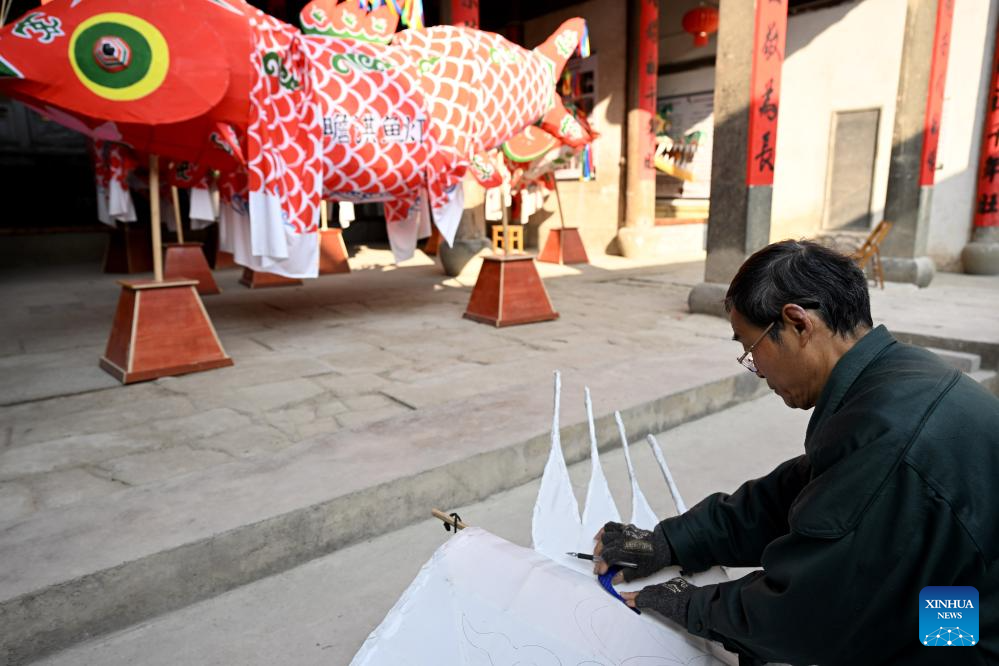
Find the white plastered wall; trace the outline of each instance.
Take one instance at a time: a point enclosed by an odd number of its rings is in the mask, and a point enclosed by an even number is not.
[[[787,57],[782,70],[781,101],[772,209],[771,239],[812,237],[821,231],[827,193],[827,179],[832,142],[831,129],[835,112],[878,108],[880,112],[871,201],[872,225],[882,219],[887,187],[898,80],[902,54],[906,0],[864,0],[797,15],[790,18],[786,46]]]
[[[991,80],[989,74],[994,48],[997,0],[956,0],[946,84],[935,184],[932,202],[927,252],[940,270],[961,271],[960,254],[971,235],[984,118]]]
[[[871,201],[872,225],[883,219],[904,34],[907,0],[859,0],[790,16],[782,78],[781,101],[770,239],[813,237],[822,230],[832,137],[831,127],[835,112],[878,108],[880,112]],[[959,270],[959,254],[970,237],[983,118],[993,43],[998,0],[956,0],[935,186],[928,241],[928,253],[942,270]],[[674,12],[668,7],[662,8],[660,63],[684,61],[714,54],[716,34],[707,46],[694,49],[688,35],[676,35],[675,24],[681,8]],[[714,67],[705,68],[659,77],[659,96],[695,92],[714,88]],[[620,156],[621,140],[616,136],[606,142],[602,136],[598,161]],[[575,6],[576,11],[596,9],[597,25],[601,23],[608,0],[595,0]],[[598,199],[609,198],[602,188],[611,184],[600,175],[620,176],[615,164],[597,175],[601,190]],[[617,130],[620,113],[608,113],[605,122]],[[601,56],[601,87],[608,71]],[[541,33],[535,30],[536,39],[552,26],[543,25]],[[623,92],[623,68],[617,75]],[[607,216],[614,208],[607,200]]]

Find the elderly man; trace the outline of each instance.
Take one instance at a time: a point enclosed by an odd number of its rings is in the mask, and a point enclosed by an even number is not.
[[[732,282],[725,300],[735,338],[745,349],[738,361],[761,378],[790,408],[814,409],[804,438],[804,454],[784,463],[762,478],[746,482],[732,494],[714,493],[682,516],[667,519],[650,532],[611,522],[597,535],[598,574],[619,561],[638,562],[639,568],[622,570],[626,580],[643,577],[673,563],[694,572],[716,565],[763,568],[729,583],[697,587],[679,578],[625,596],[630,605],[653,610],[700,636],[716,640],[741,655],[743,663],[786,662],[793,664],[999,664],[999,399],[929,352],[897,342],[883,326],[873,327],[865,276],[849,259],[814,243],[785,241],[768,246],[747,259]],[[980,630],[973,647],[947,651],[925,645],[917,630],[921,591],[927,586],[972,586],[979,592]]]

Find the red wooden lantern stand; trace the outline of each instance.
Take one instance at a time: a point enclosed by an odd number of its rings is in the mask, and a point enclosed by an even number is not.
[[[178,242],[167,244],[164,262],[164,278],[169,279],[188,279],[195,280],[197,284],[197,292],[201,295],[213,295],[221,293],[221,289],[217,285],[202,249],[202,244],[195,242],[184,242],[184,234],[179,205],[178,187],[172,186],[172,195]]]
[[[300,286],[305,283],[300,279],[288,278],[277,274],[260,271],[256,271],[249,268],[244,268],[242,276],[239,281],[239,283],[251,289],[293,286]]]
[[[193,242],[166,243],[165,248],[164,275],[166,279],[188,279],[195,280],[197,284],[197,292],[201,295],[214,295],[222,292],[216,282],[202,250],[202,243]]]
[[[123,288],[105,353],[100,359],[100,367],[125,384],[234,365],[232,359],[226,355],[196,290],[197,280],[181,280],[158,281],[119,281]]]
[[[559,315],[553,308],[532,256],[531,255],[509,255],[508,211],[504,210],[503,255],[485,257],[467,307],[463,316],[474,321],[491,324],[497,327],[531,323],[557,319]]]
[[[328,218],[327,201],[322,201],[320,206],[321,218],[321,225],[319,233],[319,274],[350,273],[347,249],[342,236],[342,228],[328,228]]]
[[[588,264],[588,257],[580,236],[578,228],[569,228],[565,226],[563,212],[557,182],[553,179],[561,226],[550,231],[543,249],[538,257],[538,261],[560,264]]]
[[[565,265],[572,264],[588,264],[588,258],[577,228],[557,228],[551,230],[547,238],[545,246],[538,257],[538,261]]]
[[[531,323],[556,319],[560,316],[554,311],[546,290],[537,270],[533,257],[529,255],[503,255],[484,257],[482,267],[463,317],[482,323],[488,323],[498,327]]]
[[[233,365],[232,359],[226,355],[195,288],[196,280],[164,280],[161,245],[159,197],[151,196],[151,211],[154,281],[121,281],[122,290],[105,353],[100,360],[100,366],[125,384]],[[159,187],[158,160],[155,155],[150,157],[150,191],[156,193]]]
[[[342,229],[327,229],[320,231],[319,264],[319,274],[350,273],[347,250],[342,235]]]
[[[232,253],[226,252],[220,249],[216,249],[214,268],[216,270],[235,268],[237,266]]]

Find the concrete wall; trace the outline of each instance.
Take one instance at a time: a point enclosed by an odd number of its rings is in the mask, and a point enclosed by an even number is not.
[[[872,225],[883,219],[906,6],[904,0],[865,0],[790,17],[786,59],[783,72],[782,99],[774,189],[771,239],[812,236],[821,230],[832,141],[831,124],[836,111],[871,108],[881,108],[871,207]],[[942,270],[960,270],[960,252],[969,239],[986,90],[997,0],[956,0],[936,176],[929,232],[928,253]]]
[[[777,161],[772,206],[771,239],[813,237],[822,231],[832,144],[832,123],[836,112],[879,108],[880,113],[871,202],[871,225],[883,219],[902,48],[906,0],[858,0],[790,16],[783,73]],[[942,270],[960,270],[960,251],[970,237],[977,169],[995,21],[999,0],[956,0],[936,181],[930,224],[928,253]],[[596,146],[598,178],[592,183],[560,182],[568,224],[579,224],[588,246],[613,250],[613,237],[623,213],[618,187],[622,188],[623,129],[626,61],[626,18],[622,4],[609,0],[591,0],[568,10],[547,15],[528,23],[524,31],[529,46],[542,42],[563,19],[579,14],[589,20],[593,50],[599,54],[599,100],[594,119],[601,136]],[[680,17],[690,8],[682,2],[662,3],[660,26],[660,63],[676,63],[715,54],[716,34],[705,47],[694,48],[691,37],[679,29]],[[714,88],[713,66],[659,78],[659,95],[699,91]],[[545,229],[558,222],[553,214],[542,223],[540,241],[544,241]],[[543,211],[532,218],[532,225],[546,216]],[[554,212],[554,199],[545,208]]]
[[[786,56],[782,74],[781,101],[772,209],[771,240],[815,236],[822,228],[832,141],[832,123],[836,112],[880,108],[880,113],[871,202],[873,225],[882,219],[886,193],[906,6],[905,0],[865,0],[789,17]]]
[[[826,194],[826,181],[830,155],[832,119],[837,111],[877,108],[881,110],[872,196],[873,222],[880,221],[885,198],[905,12],[905,0],[860,0],[789,17],[785,60],[782,76],[780,117],[777,146],[778,154],[773,190],[771,239],[813,236],[821,230]],[[676,94],[715,88],[713,66],[661,77],[659,94]],[[707,56],[716,53],[716,36],[705,47],[695,48],[689,35],[678,35],[664,40],[663,64]]]
[[[814,236],[822,230],[832,145],[832,122],[836,112],[874,108],[881,109],[871,202],[872,225],[883,219],[906,6],[904,0],[860,0],[790,17],[783,74],[777,162],[773,198],[771,239]],[[998,0],[957,0],[955,11],[929,235],[928,253],[942,270],[960,270],[960,252],[970,237],[976,182],[976,173],[986,99]],[[713,88],[714,69],[710,67],[660,78],[660,94],[673,94]],[[715,53],[715,40],[699,49],[684,45],[685,35],[663,39],[663,63],[681,61]]]
[[[588,182],[574,181],[558,181],[567,226],[579,226],[585,246],[590,250],[617,253],[615,237],[623,218],[623,172],[626,68],[627,20],[624,4],[617,0],[589,0],[566,10],[551,13],[525,23],[525,46],[532,47],[544,41],[565,20],[574,16],[583,16],[588,22],[592,52],[598,56],[597,92],[598,100],[590,120],[593,127],[601,136],[595,144],[596,179]],[[542,247],[546,239],[548,229],[559,224],[555,199],[552,195],[546,202],[545,209],[532,216],[527,232],[528,242],[535,237]]]
[[[659,77],[657,87],[658,96],[686,94],[713,90],[715,86],[715,67],[705,67],[697,69]]]
[[[932,203],[927,252],[941,270],[961,271],[960,252],[971,237],[977,180],[977,170],[990,82],[989,71],[993,57],[997,6],[997,0],[956,0],[938,154],[938,166]]]

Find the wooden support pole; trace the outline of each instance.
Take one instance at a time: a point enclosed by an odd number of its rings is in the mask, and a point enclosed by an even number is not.
[[[321,231],[327,231],[329,227],[328,226],[328,219],[329,215],[328,208],[328,202],[325,200],[320,200],[320,219],[321,225],[320,227]]]
[[[184,243],[184,239],[181,213],[180,208],[179,192],[177,186],[171,186],[171,191],[177,238],[177,243]]]
[[[441,520],[445,523],[454,527],[458,530],[464,529],[469,526],[462,521],[454,519],[449,515],[438,509],[433,508],[431,512],[433,516]]]
[[[149,181],[151,224],[154,278],[156,282],[163,282],[163,268],[160,203],[159,192],[159,161],[157,155],[150,155],[149,168]]]
[[[505,197],[501,189],[500,195],[503,206],[503,216],[502,220],[503,228],[503,244],[504,256],[510,255],[510,243],[511,245],[509,234],[509,209],[505,204]]]
[[[557,180],[552,173],[552,181],[553,187],[556,197],[561,226],[562,229],[565,229],[565,225],[563,211],[559,191],[557,184]]]

